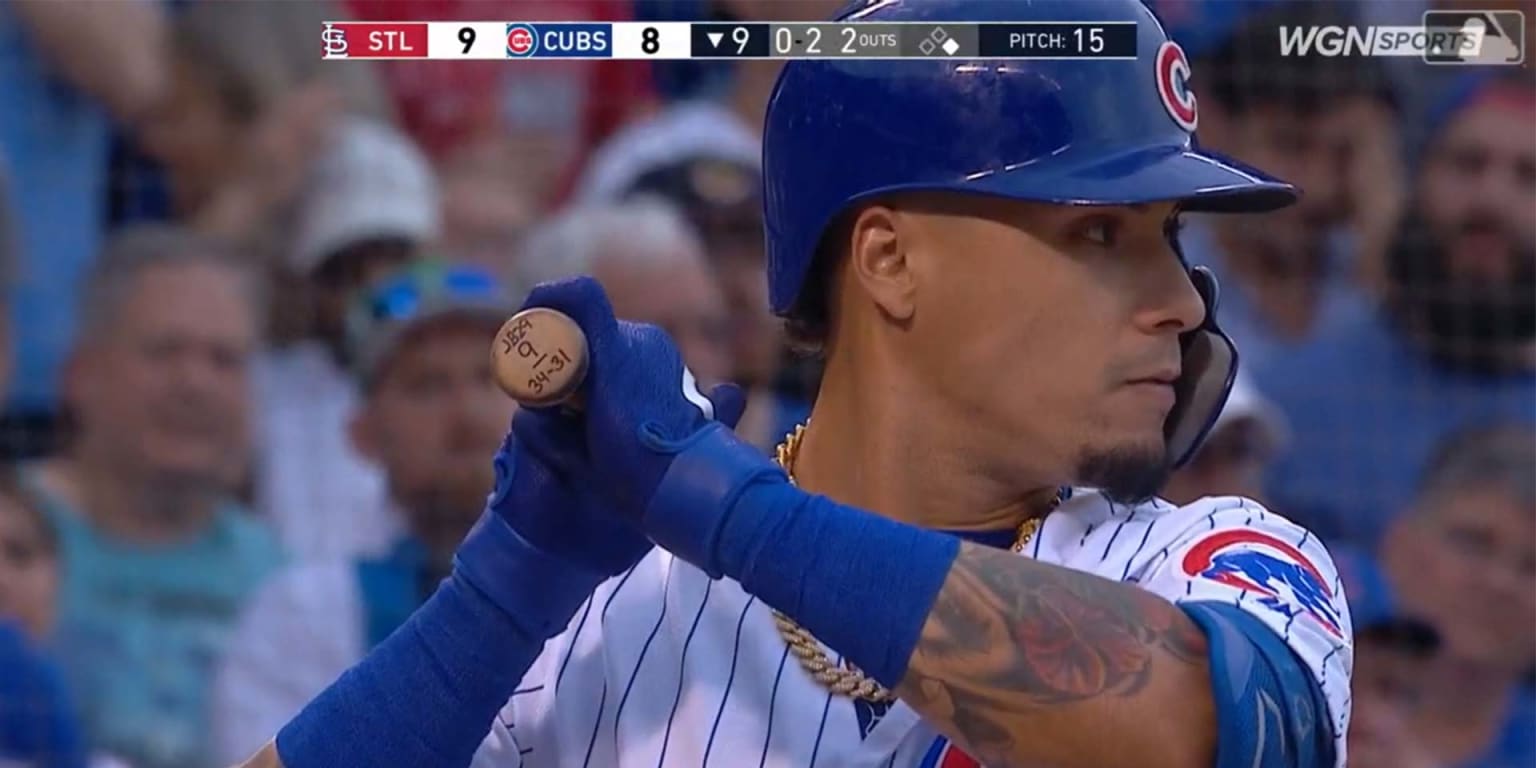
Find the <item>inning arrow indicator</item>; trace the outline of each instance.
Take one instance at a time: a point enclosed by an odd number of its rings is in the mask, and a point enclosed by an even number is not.
[[[726,58],[770,58],[771,25],[758,23],[707,23],[689,22],[691,56],[695,58],[717,59]]]

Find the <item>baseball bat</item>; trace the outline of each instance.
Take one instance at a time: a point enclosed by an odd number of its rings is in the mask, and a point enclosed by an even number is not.
[[[493,374],[500,388],[520,405],[526,407],[546,407],[560,405],[577,410],[581,406],[578,390],[587,372],[589,361],[588,344],[583,331],[570,317],[554,309],[536,307],[520,311],[507,320],[498,331],[491,347],[491,362]]]

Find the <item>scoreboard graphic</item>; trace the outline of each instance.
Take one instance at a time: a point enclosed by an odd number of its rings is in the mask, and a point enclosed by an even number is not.
[[[1138,54],[1136,22],[954,23],[911,22],[891,23],[763,23],[627,22],[606,23],[514,22],[326,22],[321,32],[322,58],[472,60],[547,58],[643,60],[773,58],[915,59],[936,58],[1034,59],[1134,59]]]

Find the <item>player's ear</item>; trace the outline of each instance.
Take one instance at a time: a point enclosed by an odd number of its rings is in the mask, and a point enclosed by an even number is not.
[[[848,275],[886,316],[899,321],[909,320],[915,309],[915,274],[910,263],[900,214],[888,207],[876,205],[863,209],[852,222],[849,245]]]

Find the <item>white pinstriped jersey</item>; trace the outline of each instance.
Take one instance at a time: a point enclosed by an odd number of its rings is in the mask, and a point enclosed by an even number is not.
[[[551,640],[503,711],[475,760],[476,768],[619,766],[625,768],[676,766],[878,768],[963,768],[977,765],[900,703],[881,707],[832,695],[801,668],[777,632],[770,609],[731,580],[713,581],[693,566],[657,549],[633,570],[602,585],[561,635]],[[1250,501],[1231,497],[1207,499],[1180,508],[1159,500],[1132,507],[1112,503],[1096,492],[1080,490],[1047,518],[1023,555],[1132,584],[1174,601],[1197,600],[1230,602],[1264,621],[1286,640],[1321,683],[1330,707],[1328,728],[1334,737],[1341,767],[1350,708],[1351,626],[1338,578],[1326,550],[1303,529]]]

